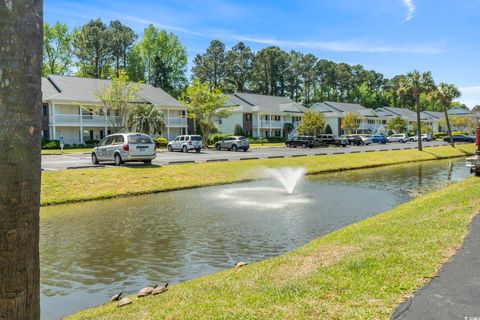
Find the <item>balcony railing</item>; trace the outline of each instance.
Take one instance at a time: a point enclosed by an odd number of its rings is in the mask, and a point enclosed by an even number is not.
[[[186,118],[174,117],[169,117],[166,122],[167,126],[171,126],[170,127],[174,126],[183,127],[187,126],[187,120]]]
[[[292,121],[281,121],[271,120],[273,121],[267,120],[261,120],[260,122],[256,121],[253,122],[253,127],[256,128],[265,128],[263,129],[272,128],[283,128],[284,124]]]
[[[71,124],[80,126],[81,124],[86,125],[109,125],[115,119],[111,119],[111,116],[107,116],[108,118],[104,115],[85,115],[79,116],[81,115],[67,114],[55,114],[55,116],[51,115],[50,114],[49,121],[50,124],[55,124],[59,125],[64,124]]]

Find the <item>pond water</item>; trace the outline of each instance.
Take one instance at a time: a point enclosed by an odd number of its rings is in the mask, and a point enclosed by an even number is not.
[[[452,180],[460,180],[469,175],[464,160],[437,161],[345,172],[307,177],[301,181],[292,194],[288,194],[275,179],[117,199],[41,208],[40,246],[41,264],[41,306],[43,319],[55,319],[79,310],[104,303],[110,296],[117,292],[132,293],[147,285],[166,282],[176,283],[229,268],[237,261],[253,262],[284,253],[326,233],[384,211],[409,200],[415,195]]]

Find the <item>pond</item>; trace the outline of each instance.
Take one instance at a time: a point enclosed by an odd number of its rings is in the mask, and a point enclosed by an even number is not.
[[[105,303],[116,292],[133,293],[147,285],[168,282],[172,284],[230,268],[238,261],[253,262],[284,253],[326,233],[387,210],[409,200],[416,195],[453,180],[460,180],[469,175],[463,159],[417,163],[305,177],[290,196],[275,179],[117,199],[90,202],[42,208],[40,245],[41,267],[41,306],[43,319],[55,319],[82,309]]]

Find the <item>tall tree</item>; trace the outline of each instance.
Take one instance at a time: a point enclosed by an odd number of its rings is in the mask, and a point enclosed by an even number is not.
[[[138,44],[138,48],[133,49],[138,51],[145,67],[146,74],[145,78],[146,82],[152,84],[153,86],[160,87],[175,97],[179,97],[185,88],[187,81],[186,75],[187,61],[187,56],[186,49],[179,40],[173,33],[168,33],[164,30],[159,30],[150,24],[144,31],[143,37]]]
[[[144,82],[145,80],[146,67],[141,55],[139,45],[134,45],[130,51],[128,52],[126,72],[129,80],[135,82]]]
[[[349,112],[348,111],[342,119],[341,125],[341,129],[345,131],[345,133],[349,134],[354,133],[357,129],[359,125],[358,121],[359,119],[356,113]]]
[[[288,96],[293,100],[297,102],[301,100],[302,96],[302,84],[303,86],[301,75],[303,70],[302,65],[303,54],[299,52],[292,50],[289,55],[289,63],[288,67],[286,80],[287,90]]]
[[[154,135],[159,134],[165,125],[163,114],[156,106],[152,105],[136,105],[131,111],[128,116],[127,125],[127,129],[131,132],[140,132]]]
[[[412,96],[417,116],[417,126],[418,146],[418,150],[422,151],[421,125],[420,108],[420,95],[423,93],[429,94],[431,92],[435,89],[435,84],[432,77],[431,72],[427,72],[421,73],[416,70],[409,73],[403,78],[400,80],[400,84],[398,90],[399,95],[404,96]]]
[[[252,78],[252,90],[256,92],[268,95],[272,95],[281,96],[285,95],[287,87],[287,80],[289,57],[286,52],[277,47],[272,46],[260,50],[256,53],[253,61]]]
[[[45,76],[49,74],[59,74],[61,75],[68,74],[73,64],[73,55],[72,34],[70,33],[66,24],[62,24],[58,22],[53,25],[49,25],[46,21],[43,26],[43,61],[42,74]]]
[[[1,73],[0,98],[0,141],[3,150],[0,154],[0,170],[2,174],[0,184],[0,319],[14,320],[19,319],[40,319],[39,256],[39,214],[41,170],[40,166],[41,116],[42,109],[41,96],[43,20],[42,1],[0,1],[0,69]]]
[[[110,22],[109,29],[109,43],[112,56],[114,60],[115,73],[118,77],[120,68],[126,69],[127,64],[128,60],[128,53],[137,37],[133,30],[130,27],[123,25],[120,21],[116,20]]]
[[[298,125],[297,130],[300,135],[316,136],[319,134],[323,133],[325,126],[325,118],[323,113],[315,112],[308,110],[303,115],[302,119]]]
[[[213,40],[204,54],[197,54],[193,61],[194,65],[192,69],[193,77],[198,79],[203,82],[207,82],[216,88],[223,88],[225,84],[225,78],[227,74],[227,61],[224,43],[218,40]]]
[[[313,91],[315,76],[315,66],[318,59],[312,54],[307,54],[302,57],[302,62],[301,75],[303,82],[303,99],[305,107],[310,107],[312,101],[313,95]]]
[[[226,70],[226,85],[227,91],[233,92],[234,91],[240,92],[244,92],[248,84],[251,79],[251,74],[253,59],[254,55],[250,48],[243,43],[244,42],[240,42],[227,51],[226,56],[227,65]]]
[[[105,24],[99,18],[95,20],[91,20],[86,24],[80,28],[74,31],[74,42],[75,52],[78,59],[79,69],[78,75],[97,78],[106,78],[110,75],[109,71],[112,54],[111,56],[110,34],[109,30]]]
[[[217,88],[207,83],[203,83],[196,79],[195,78],[191,85],[186,89],[183,101],[188,110],[189,117],[194,119],[201,129],[203,142],[206,147],[208,147],[208,139],[210,134],[215,128],[215,121],[228,117],[231,113],[230,107],[225,107],[226,96]]]
[[[109,116],[108,118],[114,132],[124,132],[127,128],[128,117],[130,113],[135,107],[135,94],[138,92],[139,88],[138,84],[128,82],[126,71],[120,70],[118,77],[114,76],[110,82],[110,83],[98,96],[104,105],[105,111]]]
[[[461,92],[455,85],[442,82],[438,86],[433,95],[436,100],[440,102],[443,107],[444,114],[448,132],[450,139],[451,146],[454,147],[454,143],[452,135],[452,132],[449,119],[448,110],[451,105],[453,100],[461,96]]]

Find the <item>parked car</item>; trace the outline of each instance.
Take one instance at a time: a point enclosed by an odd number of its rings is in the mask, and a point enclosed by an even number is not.
[[[429,134],[422,134],[421,137],[422,141],[431,141],[432,139],[431,135]],[[413,141],[417,142],[418,140],[418,135],[414,135],[416,136],[410,137],[410,141]]]
[[[249,142],[247,138],[242,136],[229,136],[217,142],[215,145],[216,150],[220,150],[224,149],[233,151],[237,151],[239,149],[243,150],[244,152],[248,151],[249,147]]]
[[[372,143],[372,141],[371,137],[362,135],[358,136],[362,139],[364,145],[368,145]]]
[[[387,138],[388,142],[395,142],[404,143],[408,141],[410,141],[410,136],[409,138],[407,134],[394,134],[388,137]]]
[[[292,147],[313,148],[315,143],[315,139],[313,137],[309,136],[297,136],[285,142],[286,147]]]
[[[372,143],[386,144],[388,141],[386,137],[382,135],[372,135],[371,137]]]
[[[454,134],[452,135],[454,143],[455,142],[464,142],[473,143],[476,141],[476,137],[459,134]],[[443,141],[448,142],[450,142],[450,138],[449,136],[445,136],[443,140]]]
[[[169,142],[167,146],[168,151],[173,152],[171,151],[179,150],[177,151],[187,152],[191,150],[195,150],[198,154],[200,152],[203,147],[202,137],[199,135],[179,135],[181,136],[177,136],[174,140]]]
[[[360,136],[356,135],[344,135],[341,137],[347,139],[349,145],[353,145],[357,146],[362,145],[364,144],[363,140]]]
[[[335,146],[339,146],[346,147],[348,144],[348,140],[345,138],[337,137],[332,134],[321,134],[316,137],[316,141],[319,145],[328,146],[332,145]]]
[[[99,142],[97,146],[93,148],[91,155],[92,163],[97,164],[102,161],[114,161],[117,167],[125,162],[130,162],[139,161],[148,164],[152,162],[152,160],[156,158],[156,153],[155,144],[151,137],[145,134],[139,133],[124,133],[122,134],[116,134],[108,135]]]

